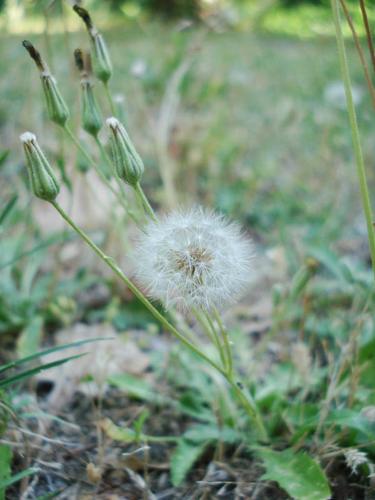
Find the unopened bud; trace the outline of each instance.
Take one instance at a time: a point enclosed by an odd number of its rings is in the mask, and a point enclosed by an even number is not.
[[[137,152],[123,125],[115,118],[113,117],[106,120],[111,133],[110,139],[112,151],[113,161],[118,177],[120,178],[130,185],[134,187],[139,183],[144,171],[143,161]]]
[[[35,48],[32,43],[25,39],[22,43],[35,63],[40,72],[42,84],[42,86],[46,101],[48,115],[51,120],[59,125],[64,126],[69,116],[69,110],[63,98],[58,89],[56,80],[51,74],[46,63],[42,58],[39,52]]]
[[[29,132],[25,132],[20,137],[21,142],[23,143],[32,191],[37,197],[50,202],[56,199],[59,192],[59,186],[56,178],[49,163],[38,144],[35,135]]]
[[[93,92],[93,86],[91,82],[87,79],[81,79],[81,87],[82,91],[81,96],[82,101],[81,102],[82,124],[84,129],[90,134],[96,137],[100,130],[102,126],[102,120],[100,114]]]
[[[104,83],[107,83],[110,78],[111,78],[113,70],[112,69],[112,65],[107,47],[103,37],[100,33],[96,33],[92,38],[92,55],[93,69],[94,73],[98,79]]]
[[[92,46],[92,60],[94,73],[98,79],[106,84],[111,77],[113,72],[112,65],[108,50],[104,39],[93,24],[91,17],[87,10],[75,4],[73,8],[81,18],[85,24],[91,40]]]
[[[69,117],[69,111],[67,106],[62,96],[59,91],[55,78],[48,72],[44,72],[40,74],[47,107],[47,112],[50,120],[56,123],[61,126],[64,126]]]
[[[102,120],[100,112],[93,93],[93,85],[89,76],[90,72],[91,61],[88,53],[85,58],[84,55],[80,49],[76,49],[74,53],[76,65],[81,75],[81,109],[82,123],[84,130],[95,137],[97,136],[102,126]]]

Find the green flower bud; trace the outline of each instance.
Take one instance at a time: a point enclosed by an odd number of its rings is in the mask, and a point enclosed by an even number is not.
[[[102,119],[94,96],[93,91],[93,86],[91,82],[86,78],[81,79],[81,105],[82,123],[84,130],[95,137],[96,137],[100,130],[102,126]]]
[[[26,132],[20,136],[20,139],[23,144],[29,175],[32,191],[37,197],[50,202],[56,199],[59,192],[59,186],[56,178],[48,161],[44,155],[37,142],[35,135],[29,132]]]
[[[112,65],[105,41],[100,33],[94,33],[92,36],[92,59],[93,69],[94,73],[98,79],[104,83],[108,82],[112,75]]]
[[[43,71],[41,74],[41,79],[46,102],[48,115],[51,120],[61,126],[64,126],[66,122],[69,117],[69,111],[67,106],[65,102],[58,89],[56,81],[52,75],[47,71]]]
[[[143,161],[136,150],[123,125],[115,118],[113,117],[107,119],[107,124],[110,130],[111,134],[110,140],[112,149],[113,161],[118,177],[125,181],[128,184],[134,187],[140,182],[144,169]]]
[[[92,46],[92,60],[94,73],[98,79],[106,84],[112,75],[112,65],[107,47],[103,37],[98,31],[94,25],[88,11],[84,8],[78,5],[74,5],[73,9],[81,18],[85,24],[91,40]]]

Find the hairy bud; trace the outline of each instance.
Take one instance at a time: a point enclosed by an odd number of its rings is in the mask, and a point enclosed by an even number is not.
[[[38,144],[35,135],[29,132],[25,132],[20,137],[20,139],[23,144],[29,175],[32,191],[39,198],[50,202],[56,199],[59,192],[59,185],[50,165]]]
[[[40,54],[28,40],[24,40],[23,45],[36,64],[40,72],[43,90],[46,102],[48,115],[51,120],[61,126],[64,126],[69,117],[69,110],[58,88],[56,80],[51,74],[46,63],[42,58]]]
[[[144,171],[144,167],[143,163],[123,125],[115,118],[111,117],[106,122],[111,133],[110,140],[111,144],[113,161],[118,177],[134,188],[140,181]]]
[[[112,65],[108,50],[105,41],[103,37],[96,28],[93,23],[90,15],[87,10],[82,7],[75,5],[73,8],[76,13],[81,17],[85,24],[91,40],[92,48],[92,53],[93,71],[97,78],[104,83],[108,82],[112,75],[113,71]]]
[[[54,78],[49,72],[43,72],[41,75],[41,79],[47,107],[47,112],[50,120],[61,126],[64,126],[69,117],[69,111],[67,106],[57,86],[56,80]]]
[[[89,79],[81,79],[81,100],[82,98],[81,104],[82,124],[84,129],[90,134],[96,137],[100,130],[102,126],[102,120],[100,114],[93,92],[93,86]]]
[[[81,74],[81,111],[82,123],[84,130],[95,137],[97,136],[102,126],[102,120],[99,109],[94,96],[93,89],[93,85],[89,77],[89,69],[84,68],[89,66],[89,57],[86,57],[86,64],[81,49],[76,49],[74,53],[76,65]]]

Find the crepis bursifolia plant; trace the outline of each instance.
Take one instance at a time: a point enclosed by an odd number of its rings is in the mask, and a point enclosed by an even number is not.
[[[176,337],[182,344],[223,377],[251,421],[257,441],[266,442],[268,438],[266,429],[253,397],[239,380],[233,363],[232,346],[229,334],[221,318],[220,310],[227,305],[236,301],[246,288],[254,268],[252,260],[253,252],[251,243],[238,226],[212,211],[198,207],[187,210],[179,210],[160,217],[153,209],[141,185],[145,170],[144,164],[124,125],[114,116],[106,120],[111,152],[111,158],[98,137],[102,126],[102,114],[94,97],[89,58],[80,50],[76,50],[75,58],[81,79],[81,127],[95,140],[106,168],[95,160],[73,133],[68,125],[69,111],[46,64],[31,42],[25,41],[24,45],[40,70],[49,118],[63,129],[93,167],[102,180],[140,229],[134,252],[134,280],[127,276],[112,257],[108,256],[68,214],[58,202],[59,182],[33,133],[25,132],[20,137],[24,149],[31,188],[35,196],[51,204],[66,222],[129,289],[151,313],[164,329]],[[109,94],[108,81],[112,74],[112,67],[104,40],[94,26],[86,10],[76,7],[76,11],[84,21],[89,32],[94,72]],[[217,354],[208,354],[205,348],[191,329],[185,325],[182,329],[167,318],[174,317],[174,308],[193,315],[201,326]],[[165,314],[153,305],[152,300],[159,300],[165,307]],[[129,197],[124,187],[134,193],[134,197]],[[44,78],[48,75],[49,86],[45,85]]]

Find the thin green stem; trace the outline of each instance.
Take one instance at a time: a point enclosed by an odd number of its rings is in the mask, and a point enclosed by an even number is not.
[[[245,393],[244,389],[241,383],[235,380],[233,376],[227,376],[226,378],[229,383],[233,389],[238,399],[242,404],[248,415],[255,424],[259,433],[260,441],[267,442],[268,440],[268,434],[262,420],[256,405],[251,395],[247,392]]]
[[[351,82],[343,35],[341,25],[339,6],[339,0],[331,0],[332,9],[335,28],[340,65],[344,84],[351,131],[358,178],[363,207],[365,215],[367,227],[369,244],[373,271],[375,278],[375,232],[373,224],[373,218],[364,162],[360,139],[356,113],[351,90]]]
[[[268,441],[267,433],[255,403],[250,394],[245,393],[242,384],[236,382],[233,375],[229,374],[195,345],[187,339],[161,314],[143,294],[123,272],[112,258],[104,253],[91,239],[83,230],[78,227],[75,223],[57,202],[50,202],[63,218],[77,233],[98,256],[125,284],[130,290],[151,313],[162,326],[179,340],[189,349],[219,372],[226,379],[233,389],[238,399],[241,403],[250,418],[256,426],[259,433],[259,437],[261,441]]]
[[[149,216],[150,216],[152,220],[156,222],[157,218],[155,213],[148,200],[139,182],[134,186],[134,190],[137,197],[141,205]]]
[[[226,373],[228,372],[228,367],[227,365],[225,353],[219,337],[212,319],[208,313],[204,311],[203,315],[206,321],[214,339],[214,342],[218,350],[222,364]]]
[[[73,143],[74,143],[77,148],[87,160],[90,164],[91,165],[95,165],[95,163],[93,159],[81,144],[74,134],[70,128],[68,124],[65,124],[63,128],[65,132]]]
[[[219,354],[222,365],[226,370],[225,360],[225,356],[224,356],[222,348],[220,344],[220,340],[210,318],[209,319],[206,317],[204,312],[197,309],[193,307],[192,311],[194,315],[200,324],[206,334],[216,348]]]
[[[216,320],[218,324],[221,335],[223,339],[225,352],[227,361],[228,371],[229,375],[232,375],[233,371],[233,358],[231,346],[227,331],[222,321],[220,314],[215,306],[213,309],[213,313]]]
[[[83,230],[79,228],[69,216],[57,202],[50,202],[62,217],[93,250],[98,256],[125,284],[131,291],[161,324],[166,329],[182,342],[187,347],[197,355],[203,359],[218,371],[224,375],[225,374],[219,365],[212,360],[197,347],[183,336],[151,303],[123,272],[112,258],[104,253],[91,239]]]
[[[117,199],[123,208],[126,213],[133,219],[137,226],[140,226],[140,222],[134,213],[131,209],[129,209],[125,195],[125,192],[122,197],[119,192],[114,188],[110,181],[103,172],[98,165],[80,143],[68,125],[66,124],[63,128],[65,132],[78,149],[85,157],[93,167],[96,172],[102,181],[106,186],[114,195]],[[106,154],[104,148],[97,137],[94,137],[95,141],[100,149],[102,154]]]
[[[116,109],[109,86],[109,83],[107,82],[105,83],[103,83],[105,91],[106,96],[108,100],[112,115],[115,117],[116,115]]]
[[[121,203],[126,210],[129,216],[135,223],[138,227],[142,229],[142,225],[137,215],[129,206],[125,190],[123,184],[121,180],[118,176],[116,170],[113,165],[109,156],[103,145],[97,136],[95,136],[94,139],[97,145],[104,160],[107,164],[110,171],[113,175],[119,189],[119,192],[115,191],[110,183],[113,193],[114,192]]]
[[[102,157],[111,171],[113,170],[113,168],[111,160],[101,141],[99,139],[97,134],[95,137],[94,135],[94,139],[98,147]]]

